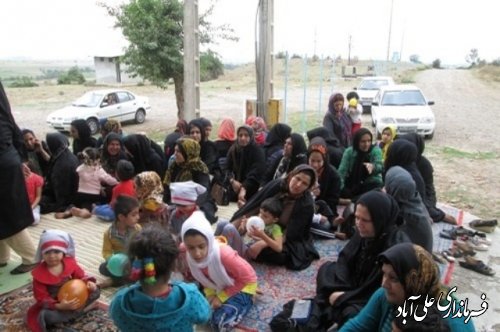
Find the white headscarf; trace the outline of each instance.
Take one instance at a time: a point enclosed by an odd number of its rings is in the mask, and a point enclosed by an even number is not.
[[[226,287],[234,285],[234,280],[228,276],[225,268],[222,264],[220,256],[220,250],[218,241],[215,241],[213,230],[210,224],[202,211],[195,211],[183,224],[181,234],[183,241],[186,232],[191,229],[198,231],[207,239],[208,246],[207,251],[207,255],[203,261],[197,262],[191,257],[188,250],[186,257],[192,276],[205,287],[221,290],[225,289]],[[207,268],[208,266],[208,274],[210,279],[209,280],[201,270]]]

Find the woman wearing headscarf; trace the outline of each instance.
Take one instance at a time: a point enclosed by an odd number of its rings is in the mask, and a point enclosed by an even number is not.
[[[380,148],[373,144],[373,140],[372,133],[366,128],[360,128],[354,136],[353,145],[345,150],[341,163],[338,170],[342,181],[341,198],[348,199],[355,201],[359,196],[368,191],[377,188],[383,187],[382,174],[383,169],[382,158],[382,154]]]
[[[425,186],[424,181],[416,165],[417,158],[418,154],[416,145],[410,142],[410,141],[398,139],[393,142],[390,146],[385,160],[384,161],[384,169],[386,173],[392,166],[400,166],[409,172],[415,182],[417,190],[422,200],[426,201]]]
[[[239,208],[256,193],[259,187],[264,170],[265,165],[264,154],[261,148],[255,144],[252,127],[244,125],[237,128],[237,140],[229,150],[227,156],[227,169],[231,174],[229,196],[230,200],[238,202]]]
[[[395,139],[397,134],[396,126],[394,125],[388,125],[382,131],[381,136],[381,140],[382,141],[378,142],[378,145],[382,151],[382,156],[383,160],[385,160],[387,155],[388,150],[390,146]]]
[[[324,331],[334,323],[341,325],[357,314],[368,301],[370,297],[378,288],[382,279],[382,274],[377,264],[377,256],[385,250],[398,243],[408,241],[406,235],[397,229],[396,222],[399,211],[397,203],[392,197],[381,191],[371,191],[362,195],[358,200],[355,207],[356,223],[356,232],[340,253],[337,261],[324,263],[317,272],[317,293],[315,299],[315,309],[309,323],[318,331]]]
[[[41,213],[44,214],[52,212],[64,212],[70,205],[78,188],[78,176],[76,170],[79,164],[78,158],[68,150],[69,142],[66,136],[60,133],[50,133],[46,135],[46,141],[50,151],[51,157],[42,193],[40,204]]]
[[[43,177],[45,176],[49,165],[50,157],[49,149],[45,141],[42,141],[37,138],[32,130],[28,129],[23,129],[21,133],[24,140],[24,146],[26,153],[27,161],[29,161],[34,172],[39,175]]]
[[[344,107],[345,100],[343,95],[339,93],[331,94],[328,105],[328,110],[325,115],[323,121],[323,126],[332,134],[336,137],[344,148],[348,148],[351,144],[352,136],[351,132],[352,130],[352,122]]]
[[[129,135],[123,138],[123,144],[129,157],[129,160],[133,163],[136,174],[146,171],[154,171],[161,177],[163,176],[165,171],[163,153],[161,150],[159,151],[154,147],[150,139],[143,135],[137,134]]]
[[[267,126],[263,118],[258,116],[254,117],[249,125],[251,126],[254,131],[255,135],[255,140],[256,144],[260,146],[264,145],[266,140],[267,134]]]
[[[183,119],[179,119],[176,124],[175,131],[167,135],[164,141],[164,151],[167,162],[168,162],[174,153],[174,148],[177,140],[183,136],[188,134],[188,126],[187,122]]]
[[[310,232],[312,218],[314,211],[314,201],[310,191],[312,187],[317,181],[316,173],[313,168],[308,165],[303,164],[298,166],[288,174],[286,178],[274,180],[268,183],[260,190],[242,207],[237,211],[230,220],[236,228],[243,230],[246,226],[246,217],[257,214],[261,203],[266,199],[272,197],[278,198],[282,203],[283,209],[278,222],[282,228],[285,240],[283,244],[283,249],[281,253],[276,252],[269,248],[264,248],[257,258],[261,257],[265,257],[265,262],[271,264],[285,266],[289,269],[296,270],[302,270],[306,268],[311,264],[313,260],[318,259],[319,255],[314,246]]]
[[[275,160],[273,164],[268,167],[261,184],[264,184],[272,180],[279,178],[283,178],[298,165],[307,163],[307,147],[303,136],[297,133],[292,133],[285,141],[285,142],[281,158]]]
[[[100,122],[100,135],[97,141],[96,147],[101,148],[107,135],[113,132],[120,135],[121,136],[123,136],[122,127],[121,129],[121,124],[118,120],[112,119],[101,119]]]
[[[338,140],[324,127],[318,127],[308,131],[307,134],[308,140],[311,141],[315,137],[319,137],[323,138],[326,143],[329,157],[329,161],[337,170],[339,166],[345,149],[342,145],[341,146]]]
[[[206,134],[207,132],[207,126],[208,124],[206,118],[205,120],[200,118],[201,119],[195,119],[189,122],[189,135],[200,144],[200,156],[201,160],[205,163],[208,168],[210,174],[214,174],[215,171],[218,167],[217,153],[217,149],[214,142],[211,141]]]
[[[433,236],[430,217],[416,189],[415,183],[410,174],[404,169],[398,166],[394,166],[386,173],[385,180],[385,191],[397,201],[400,209],[398,225],[400,225],[400,229],[406,233],[413,243],[422,247],[432,254],[433,248]]]
[[[217,150],[218,161],[222,158],[226,158],[230,147],[234,144],[236,136],[236,130],[234,121],[230,118],[224,118],[221,122],[218,131],[217,139],[215,143]]]
[[[417,157],[416,166],[424,182],[425,188],[425,198],[424,203],[430,216],[434,222],[438,222],[443,221],[452,224],[456,224],[457,222],[453,216],[447,214],[436,206],[437,202],[436,191],[434,186],[433,167],[431,163],[423,154],[425,147],[424,138],[416,133],[410,133],[398,137],[398,139],[404,139],[413,143],[417,148]]]
[[[139,223],[143,224],[147,223],[154,222],[166,227],[168,224],[169,217],[168,206],[163,201],[163,188],[161,179],[155,171],[146,171],[137,174],[134,180],[136,193],[140,206]]]
[[[204,213],[207,219],[213,224],[217,219],[215,215],[217,207],[210,195],[210,178],[207,167],[200,157],[200,146],[196,140],[186,136],[178,140],[174,148],[174,155],[175,159],[170,165],[167,170],[163,181],[164,191],[163,201],[167,203],[171,203],[171,197],[170,184],[176,182],[181,182],[192,181],[197,183],[206,188],[206,192],[198,197],[197,204]]]
[[[308,164],[316,171],[318,178],[317,184],[313,188],[312,192],[315,199],[315,205],[316,209],[315,218],[313,218],[313,227],[328,231],[335,229],[334,218],[337,217],[337,205],[339,200],[341,184],[340,176],[335,168],[329,163],[327,147],[325,140],[320,137],[314,137],[310,142],[308,149]]]
[[[91,136],[91,130],[86,121],[82,119],[78,119],[71,122],[70,131],[70,135],[73,139],[72,147],[73,153],[76,156],[81,152],[87,147],[97,147],[97,140]]]
[[[121,135],[114,132],[111,132],[105,137],[101,153],[100,161],[103,168],[107,173],[111,175],[116,177],[116,171],[117,165],[119,160],[128,160],[123,146],[122,139]]]
[[[416,331],[459,332],[470,332],[475,331],[474,324],[467,315],[457,316],[453,314],[446,314],[438,309],[438,304],[447,308],[451,305],[446,299],[449,292],[440,282],[440,276],[439,269],[429,253],[419,246],[411,243],[400,243],[384,251],[379,257],[383,277],[381,287],[372,295],[366,305],[357,316],[350,320],[341,328],[339,332],[370,332],[375,331],[386,332],[397,331],[393,325],[399,326],[397,321],[403,321],[406,325],[414,327]],[[408,309],[414,307],[417,312],[397,318],[398,312],[404,306]],[[452,295],[453,307],[463,311],[458,301]],[[434,299],[432,303],[426,301]],[[416,321],[417,316],[422,319]]]
[[[263,148],[265,154],[266,164],[273,162],[269,158],[278,151],[283,149],[284,144],[286,139],[291,135],[292,129],[289,125],[282,123],[276,123],[270,130],[266,138]]]
[[[10,259],[10,249],[13,249],[22,259],[22,264],[11,271],[11,274],[25,273],[36,267],[35,256],[36,249],[26,228],[34,222],[32,210],[26,189],[25,180],[21,158],[24,157],[24,147],[22,135],[12,115],[10,105],[3,87],[0,81],[0,189],[0,242],[0,267],[5,267]]]

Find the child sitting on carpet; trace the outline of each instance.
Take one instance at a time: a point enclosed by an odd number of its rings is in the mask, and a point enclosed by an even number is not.
[[[177,245],[169,232],[157,225],[151,224],[138,233],[131,239],[128,249],[128,256],[133,263],[130,278],[139,282],[132,286],[122,289],[117,292],[110,305],[109,312],[116,326],[122,331],[193,331],[193,324],[202,324],[207,322],[210,317],[210,307],[207,301],[198,290],[195,284],[180,282],[169,283],[171,272],[179,252]]]
[[[136,198],[125,195],[120,195],[116,200],[114,207],[114,214],[116,215],[116,219],[105,232],[103,238],[102,253],[104,260],[106,261],[99,266],[99,271],[101,274],[110,278],[99,284],[101,288],[112,286],[120,286],[126,282],[126,280],[120,276],[114,276],[107,267],[108,261],[112,255],[119,253],[125,253],[127,244],[134,235],[141,230],[141,226],[138,224],[139,218],[139,203]]]
[[[282,252],[283,248],[283,232],[281,227],[278,223],[282,210],[282,204],[280,200],[275,197],[270,197],[261,202],[258,216],[264,221],[265,226],[264,230],[253,227],[249,230],[248,235],[258,241],[255,241],[249,245],[245,244],[240,234],[234,225],[228,221],[222,220],[218,222],[215,234],[224,236],[231,247],[238,252],[241,257],[262,261],[266,261],[266,251],[270,250],[274,252]],[[247,229],[246,225],[247,219],[243,219],[243,229]],[[266,247],[270,249],[263,252]]]
[[[90,304],[97,300],[101,294],[95,283],[95,279],[87,276],[83,270],[77,263],[75,257],[75,249],[72,237],[66,232],[59,230],[46,230],[41,234],[36,259],[41,263],[32,271],[33,281],[33,292],[36,302],[34,305],[29,308],[27,316],[27,324],[31,331],[46,331],[49,326],[58,323],[63,323],[82,315],[93,308]],[[69,300],[58,300],[57,295],[60,288],[70,279],[80,279],[85,281],[89,294],[87,301],[83,304],[77,298]]]
[[[94,207],[92,213],[102,220],[109,221],[114,221],[116,218],[113,208],[116,200],[119,195],[126,195],[136,197],[135,187],[134,180],[135,172],[133,164],[127,160],[120,160],[117,164],[116,169],[116,173],[117,177],[120,182],[112,189],[112,193],[111,200],[109,204],[99,205]]]
[[[214,311],[211,318],[211,326],[215,331],[226,330],[236,326],[253,305],[253,297],[256,293],[257,287],[257,274],[251,265],[237,254],[230,246],[221,244],[216,241],[210,224],[202,211],[195,211],[183,224],[181,232],[183,242],[187,251],[187,262],[192,276],[203,286],[203,290],[211,306]]]
[[[168,205],[163,202],[163,185],[159,175],[153,171],[145,171],[136,175],[135,180],[135,185],[137,197],[140,203],[140,216],[139,223],[143,224],[151,222],[156,222],[162,225],[167,225],[169,219],[168,215],[169,215]]]

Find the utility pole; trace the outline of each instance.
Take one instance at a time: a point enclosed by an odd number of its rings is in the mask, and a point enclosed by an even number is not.
[[[258,15],[258,41],[256,47],[256,63],[257,85],[257,115],[263,117],[267,123],[268,117],[267,115],[269,99],[273,97],[273,62],[274,58],[273,49],[274,25],[274,0],[259,0]]]
[[[351,63],[351,53],[352,39],[352,35],[349,35],[348,48],[348,64],[350,67]]]
[[[198,5],[198,0],[184,0],[184,12],[183,25],[184,39],[183,43],[184,53],[184,81],[183,85],[184,105],[184,110],[185,120],[189,121],[200,116],[200,67],[199,44],[199,28]]]
[[[387,52],[386,61],[389,61],[390,51],[391,34],[392,26],[393,7],[394,0],[391,0],[390,18],[389,25],[388,39],[387,48]]]

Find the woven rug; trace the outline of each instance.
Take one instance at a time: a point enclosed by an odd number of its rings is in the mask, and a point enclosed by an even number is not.
[[[335,261],[340,251],[347,242],[343,241],[328,239],[323,239],[319,240],[315,240],[315,246],[319,253],[321,258],[313,262],[310,267],[302,271],[291,271],[281,267],[276,267],[252,263],[257,273],[259,290],[263,293],[256,296],[254,301],[254,305],[238,326],[239,329],[245,331],[270,331],[268,324],[274,316],[282,310],[282,306],[291,299],[311,297],[315,297],[316,275],[318,270],[321,265],[328,261]]]
[[[0,331],[7,332],[30,332],[24,322],[26,313],[29,307],[34,304],[33,294],[31,284],[20,289],[3,296],[0,299]],[[98,306],[94,309],[74,320],[65,324],[59,324],[49,331],[56,332],[82,331],[105,332],[118,331],[109,317],[107,311],[107,305],[98,301]]]

